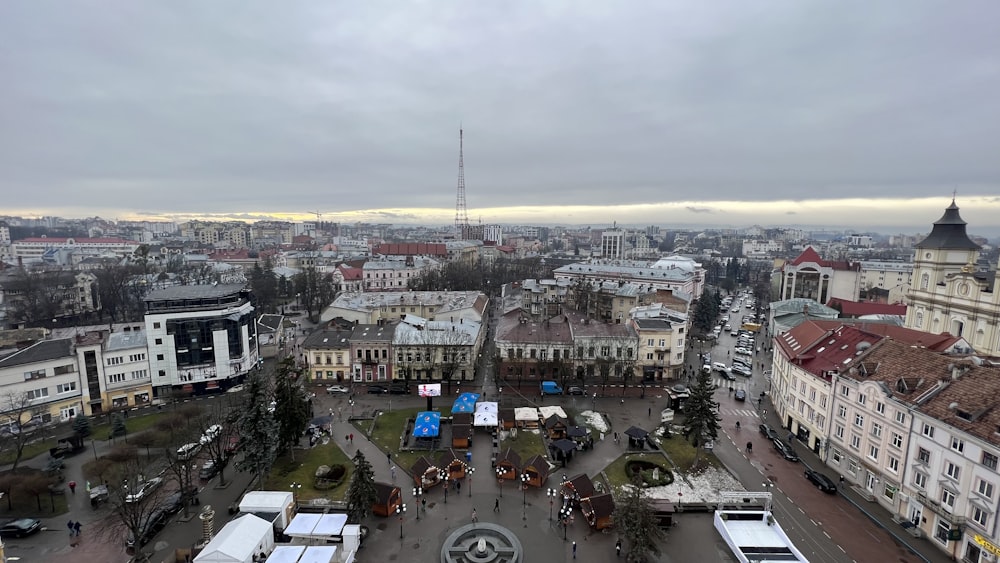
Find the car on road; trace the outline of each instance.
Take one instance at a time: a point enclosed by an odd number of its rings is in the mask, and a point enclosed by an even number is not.
[[[743,365],[747,367],[752,367],[752,360],[748,358],[742,357],[735,357],[732,359],[732,363],[735,364]]]
[[[389,389],[383,386],[379,385],[369,385],[367,389],[368,394],[385,394],[389,392]]]
[[[409,385],[405,384],[392,384],[389,388],[389,394],[406,395],[411,393]]]
[[[731,372],[746,377],[752,377],[752,370],[748,367],[744,365],[740,364],[734,363],[731,368]]]
[[[176,453],[178,460],[185,461],[195,457],[201,449],[201,444],[195,443],[188,443],[178,448]]]
[[[219,471],[219,467],[211,460],[207,460],[202,466],[199,472],[199,478],[203,480],[208,480],[215,476]]]
[[[837,490],[837,486],[832,479],[823,474],[808,468],[805,472],[805,478],[818,487],[822,491],[829,494],[835,494]]]
[[[163,479],[159,477],[156,477],[141,483],[132,493],[126,495],[125,500],[126,503],[137,503],[141,501],[145,498],[162,484]]]
[[[585,395],[586,391],[581,387],[576,386],[572,386],[568,388],[568,394],[571,395]]]
[[[746,399],[746,391],[742,389],[737,389],[735,393],[734,397],[736,401],[745,401]]]
[[[218,437],[222,430],[222,426],[217,424],[209,427],[205,430],[199,441],[202,445],[206,445],[214,440]]]
[[[41,520],[30,518],[21,518],[5,523],[0,529],[0,536],[5,537],[11,537],[22,538],[37,532],[40,528],[41,524]]]
[[[772,440],[775,449],[781,457],[789,461],[798,462],[799,459],[793,448],[780,439],[776,438]]]
[[[759,424],[759,430],[762,435],[768,439],[771,440],[777,439],[778,436],[776,431],[766,423]]]
[[[139,527],[138,542],[133,534],[129,533],[126,543],[127,547],[132,548],[141,547],[148,543],[166,524],[169,518],[169,514],[166,510],[160,509],[155,509],[149,513],[147,517],[143,519]]]
[[[729,368],[727,367],[725,363],[719,362],[715,362],[712,364],[712,368],[717,371],[724,373],[728,373]]]
[[[346,386],[340,385],[332,385],[326,388],[326,394],[347,394],[351,392]]]
[[[734,349],[734,352],[739,355],[751,356],[753,355],[753,351],[751,349],[743,347],[738,347]]]

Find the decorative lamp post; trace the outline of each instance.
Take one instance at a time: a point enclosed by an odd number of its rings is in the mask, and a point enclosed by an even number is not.
[[[567,504],[567,505],[561,508],[559,514],[560,521],[562,522],[564,530],[564,541],[568,540],[567,539],[567,531],[569,520],[572,510],[571,506]]]
[[[550,488],[547,491],[547,495],[549,498],[550,509],[549,514],[549,520],[552,521],[552,511],[554,500],[554,498],[560,494],[556,489]]]
[[[502,490],[502,486],[504,481],[503,476],[504,472],[503,467],[497,466],[495,470],[498,478],[499,489],[500,494],[499,495],[501,499],[503,497]]]
[[[400,538],[403,539],[403,514],[405,514],[407,507],[405,503],[397,506],[395,512],[399,515],[400,527]]]
[[[296,508],[298,505],[298,492],[302,485],[294,481],[290,486],[292,490],[293,494],[293,498]]]
[[[471,497],[472,493],[472,478],[474,471],[475,473],[475,468],[473,467],[467,467],[467,474],[469,478],[468,487],[468,496]]]
[[[417,516],[417,520],[421,519],[420,518],[420,506],[418,502],[419,497],[424,493],[423,489],[419,486],[412,488],[414,498],[414,502],[416,503]]]
[[[528,479],[529,481],[530,477],[526,472],[521,474],[522,490],[523,495],[522,512],[522,519],[526,521],[526,494]]]
[[[444,485],[444,503],[448,504],[447,503],[448,495],[448,475],[446,471],[442,469],[443,470],[439,470],[439,479]]]

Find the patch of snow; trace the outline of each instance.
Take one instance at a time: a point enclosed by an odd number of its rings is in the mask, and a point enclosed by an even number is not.
[[[739,481],[724,469],[709,467],[698,473],[691,473],[683,475],[675,475],[674,483],[670,485],[644,489],[645,494],[651,498],[668,500],[676,502],[721,502],[720,491],[742,491],[746,490]]]
[[[603,416],[599,413],[589,410],[581,412],[580,416],[586,419],[586,425],[599,432],[606,433],[610,430]]]

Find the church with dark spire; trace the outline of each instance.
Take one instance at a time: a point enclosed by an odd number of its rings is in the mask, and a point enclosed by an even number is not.
[[[907,296],[906,327],[938,334],[947,333],[965,338],[974,348],[976,353],[991,356],[1000,355],[1000,291],[995,268],[986,272],[977,268],[981,247],[967,235],[967,224],[960,216],[959,209],[954,198],[939,220],[934,223],[930,234],[916,245],[911,288]]]

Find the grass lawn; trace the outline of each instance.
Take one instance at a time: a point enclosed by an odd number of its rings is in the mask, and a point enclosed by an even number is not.
[[[377,417],[371,437],[372,441],[382,449],[393,453],[393,457],[401,468],[408,470],[422,455],[426,455],[434,461],[437,457],[437,452],[400,452],[400,439],[404,430],[407,419],[414,418],[417,412],[421,412],[425,409],[400,409],[389,412],[383,412]]]
[[[24,517],[47,518],[66,513],[68,509],[66,495],[70,494],[68,487],[62,482],[63,495],[51,495],[46,491],[37,497],[21,487],[15,487],[10,495],[5,495],[0,501],[0,516],[4,521],[18,517]],[[31,471],[24,473],[19,469],[18,475],[42,475],[37,471]]]
[[[506,451],[507,448],[512,448],[519,455],[522,462],[526,462],[536,455],[546,455],[544,443],[540,434],[532,431],[519,429],[515,437],[509,437],[501,443],[501,451]]]
[[[290,490],[291,483],[299,483],[303,486],[296,492],[300,501],[307,501],[318,498],[326,498],[332,500],[343,500],[347,491],[353,470],[353,465],[350,458],[332,440],[328,444],[320,445],[308,450],[295,450],[295,461],[288,456],[278,459],[265,483],[265,489],[279,491]],[[333,489],[319,490],[313,487],[315,472],[320,465],[335,465],[340,463],[346,467],[347,472],[342,483]]]
[[[683,436],[673,434],[671,438],[660,438],[660,446],[681,471],[688,471],[694,467],[695,457],[695,449],[689,441],[685,440]],[[702,450],[699,462],[703,467],[706,464],[717,467],[721,467],[721,465],[713,453]]]
[[[627,454],[621,456],[606,467],[605,471],[608,477],[609,482],[613,489],[630,483],[626,475],[625,468],[626,462],[631,459],[639,459],[661,464],[665,467],[671,468],[671,465],[665,456],[658,452]]]

